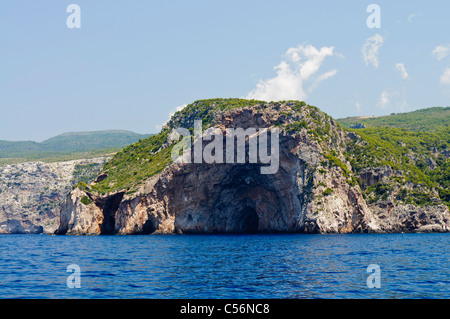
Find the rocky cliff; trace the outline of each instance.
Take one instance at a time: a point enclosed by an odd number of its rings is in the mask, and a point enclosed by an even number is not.
[[[54,233],[60,223],[60,205],[73,186],[81,181],[91,179],[98,174],[104,163],[110,158],[105,157],[92,159],[50,163],[31,162],[13,165],[7,165],[0,167],[0,233]]]
[[[330,117],[316,108],[297,101],[273,103],[232,99],[197,101],[174,115],[159,135],[127,148],[107,163],[97,179],[89,185],[74,189],[61,207],[61,219],[57,234],[141,234],[164,233],[251,233],[260,232],[347,233],[428,231],[447,232],[450,228],[450,216],[448,208],[435,190],[425,188],[418,182],[407,182],[411,190],[422,187],[423,193],[431,199],[421,204],[398,197],[402,192],[400,176],[409,176],[409,171],[395,172],[394,168],[378,165],[376,160],[364,165],[354,162],[357,152],[371,144],[353,132],[344,130]],[[225,135],[227,128],[279,129],[279,170],[273,174],[261,174],[262,163],[173,163],[168,156],[174,145],[168,137],[173,128],[182,127],[193,130],[195,119],[203,119],[203,129],[214,127]],[[396,177],[396,183],[388,195],[376,197],[379,185],[394,185],[389,179]],[[253,139],[259,138],[257,133],[246,138],[247,155]],[[266,150],[268,155],[272,149],[269,142]],[[208,146],[203,142],[202,149]]]

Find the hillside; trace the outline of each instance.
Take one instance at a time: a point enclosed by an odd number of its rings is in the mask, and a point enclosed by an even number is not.
[[[435,107],[406,113],[402,113],[373,118],[363,117],[358,117],[339,119],[339,123],[348,128],[359,123],[365,124],[366,128],[348,129],[361,137],[360,141],[349,143],[348,148],[348,158],[355,171],[359,174],[366,167],[386,166],[405,173],[401,177],[393,176],[387,180],[369,188],[365,185],[361,185],[370,201],[374,201],[379,197],[385,197],[391,194],[395,188],[399,192],[393,196],[406,202],[421,204],[432,204],[433,198],[431,192],[427,193],[424,189],[435,190],[439,195],[440,199],[450,206],[450,154],[449,150],[450,140],[450,107]],[[412,183],[421,186],[420,190],[407,187]]]
[[[186,233],[249,232],[317,232],[321,233],[444,231],[450,230],[449,196],[448,189],[449,143],[445,128],[435,115],[433,120],[421,119],[422,126],[429,127],[428,132],[420,132],[418,124],[410,124],[415,131],[405,128],[373,126],[365,129],[347,129],[316,107],[300,101],[269,102],[237,99],[212,99],[193,102],[175,114],[159,134],[128,146],[107,162],[95,182],[78,184],[62,206],[59,233],[82,234]],[[185,164],[173,163],[170,154],[176,142],[168,139],[169,134],[175,127],[183,127],[192,132],[195,119],[202,119],[203,130],[212,127],[223,131],[227,128],[278,128],[280,132],[280,168],[276,174],[265,176],[258,172],[263,163],[229,164]],[[252,134],[245,142],[247,147],[252,139],[260,138]],[[78,218],[75,224],[71,224],[74,215]]]
[[[65,133],[48,139],[40,143],[39,143],[42,149],[49,152],[55,152],[59,151],[64,152],[82,152],[101,149],[123,147],[136,142],[140,139],[148,138],[150,134],[140,134],[129,131],[121,130],[108,130],[106,131],[82,132],[77,132]]]
[[[368,127],[386,127],[403,128],[418,132],[438,132],[444,130],[449,130],[450,126],[450,107],[434,107],[413,111],[413,112],[393,114],[385,116],[375,117],[350,117],[336,120],[344,127],[349,128],[354,125],[361,123]]]
[[[133,132],[120,130],[110,130],[108,131],[80,132],[65,133],[48,139],[42,142],[24,141],[13,142],[9,141],[0,141],[0,165],[9,164],[15,164],[30,161],[42,161],[49,162],[96,157],[116,152],[128,145],[150,136],[149,134],[138,134]]]

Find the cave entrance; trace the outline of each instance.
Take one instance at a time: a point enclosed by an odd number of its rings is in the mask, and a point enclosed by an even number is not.
[[[151,234],[155,232],[158,226],[158,222],[154,216],[149,216],[147,220],[144,224],[141,232],[137,232],[138,234],[147,235]]]
[[[109,197],[105,199],[105,201],[102,206],[103,206],[103,222],[101,225],[100,233],[103,235],[115,235],[115,214],[119,207],[124,195],[124,192],[121,192]]]
[[[237,220],[241,221],[240,225],[237,228],[237,232],[240,233],[250,234],[258,232],[259,220],[257,212],[254,207],[246,206],[243,210],[238,213]]]
[[[212,228],[219,232],[242,234],[246,234],[265,233],[270,231],[270,222],[280,217],[275,216],[277,211],[282,211],[279,207],[281,203],[272,187],[273,176],[261,175],[258,165],[233,166],[219,186],[220,190],[214,199],[213,214],[211,222]]]

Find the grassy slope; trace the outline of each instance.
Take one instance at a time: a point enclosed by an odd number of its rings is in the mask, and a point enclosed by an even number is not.
[[[392,114],[387,116],[375,117],[350,117],[336,120],[343,126],[348,128],[352,125],[362,123],[369,127],[386,127],[405,128],[412,131],[425,132],[436,132],[450,129],[450,107],[432,107],[434,108],[422,109],[407,113]]]
[[[49,162],[60,161],[84,158],[90,158],[118,152],[124,147],[141,139],[148,137],[150,135],[143,135],[128,131],[116,131],[79,132],[75,133],[66,133],[49,139],[40,143],[28,141],[22,142],[18,142],[0,141],[0,165],[13,164],[29,161],[40,161]]]

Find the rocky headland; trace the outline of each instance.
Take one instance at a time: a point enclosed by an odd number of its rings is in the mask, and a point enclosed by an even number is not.
[[[398,143],[387,139],[377,139],[376,135],[368,136],[370,132],[344,129],[332,118],[315,107],[299,101],[268,102],[233,99],[214,99],[194,102],[175,114],[159,134],[129,146],[105,164],[101,173],[90,183],[80,183],[66,196],[60,209],[60,223],[56,233],[89,235],[111,234],[267,233],[369,233],[404,232],[448,232],[450,228],[450,216],[446,194],[447,190],[433,175],[439,163],[448,162],[448,144],[435,141],[419,149],[411,146],[406,133],[402,133],[402,139],[394,149],[382,143]],[[173,128],[182,127],[193,130],[195,119],[203,119],[203,129],[216,128],[226,135],[226,128],[279,129],[279,170],[273,174],[261,174],[262,163],[174,163],[169,156],[176,142],[168,138]],[[258,138],[257,134],[246,138],[247,151],[252,139]]]

